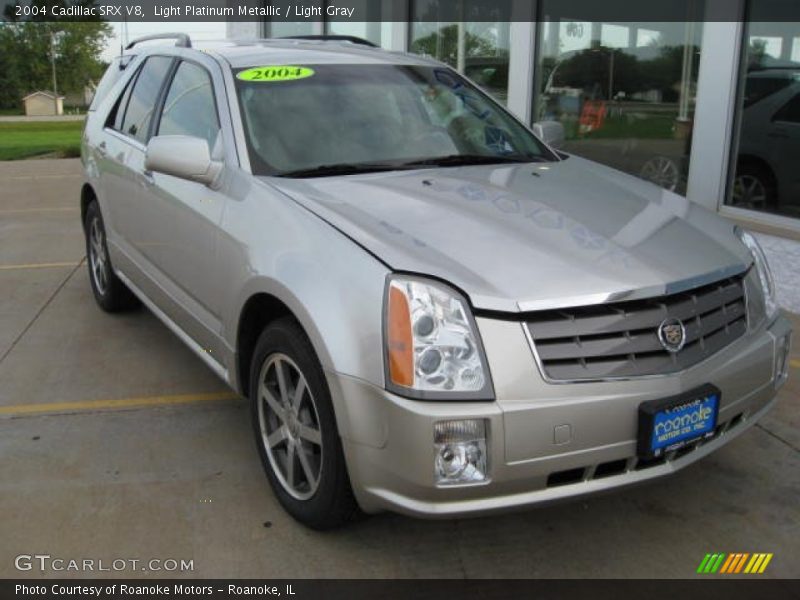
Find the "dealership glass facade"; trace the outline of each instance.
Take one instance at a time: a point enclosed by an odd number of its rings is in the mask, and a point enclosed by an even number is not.
[[[538,35],[537,62],[533,115],[536,121],[556,120],[563,125],[565,132],[565,150],[649,180],[669,190],[685,194],[689,163],[698,68],[702,42],[702,25],[692,22],[631,23],[603,23],[569,19],[559,13],[560,1],[548,0],[541,3],[542,11]]]
[[[409,48],[411,52],[432,57],[448,64],[469,77],[500,102],[507,103],[510,45],[510,28],[511,0],[495,0],[491,4],[497,18],[497,22],[438,22],[439,3],[435,0],[412,0]],[[486,4],[485,0],[463,2],[463,11],[468,15],[472,4]]]
[[[800,22],[766,22],[756,21],[746,24],[742,44],[742,62],[739,81],[739,95],[737,100],[734,145],[729,172],[731,176],[724,201],[730,206],[796,218],[800,217],[800,110]]]
[[[771,22],[764,11],[786,0],[675,0],[666,7],[666,19],[652,22],[617,22],[601,20],[605,12],[597,3],[580,0],[460,0],[457,12],[443,10],[441,0],[363,0],[375,20],[391,14],[394,22],[269,23],[250,35],[339,34],[360,36],[386,48],[432,56],[461,71],[528,123],[554,121],[562,124],[565,136],[562,149],[648,180],[732,218],[800,231],[800,121],[800,23],[793,21]],[[742,20],[733,22],[709,18],[720,5],[739,12]],[[468,19],[477,6],[491,18],[475,21]]]

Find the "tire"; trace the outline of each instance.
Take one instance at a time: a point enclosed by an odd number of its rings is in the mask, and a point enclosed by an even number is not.
[[[131,309],[140,305],[139,300],[134,295],[116,275],[112,268],[108,252],[105,231],[101,213],[97,203],[94,199],[87,207],[84,226],[87,262],[90,282],[94,297],[97,303],[104,311],[112,313]]]
[[[676,191],[681,183],[681,174],[680,167],[674,159],[666,156],[654,156],[644,163],[640,171],[640,177],[670,191]]]
[[[336,528],[358,517],[359,511],[350,484],[330,394],[320,363],[306,335],[293,318],[282,318],[267,326],[258,339],[251,364],[249,392],[253,427],[259,454],[269,482],[279,502],[294,519],[311,528],[321,530]]]
[[[734,179],[731,201],[731,205],[743,208],[771,211],[777,209],[777,188],[773,174],[766,168],[756,163],[750,162],[743,162],[738,165]]]

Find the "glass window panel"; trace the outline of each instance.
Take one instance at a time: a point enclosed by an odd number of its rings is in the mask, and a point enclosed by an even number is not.
[[[277,20],[266,22],[267,37],[276,38],[304,35],[313,35],[316,31],[316,23],[309,21],[299,22]],[[312,6],[316,3],[310,3]]]
[[[211,79],[205,69],[192,63],[182,62],[176,72],[169,89],[165,102],[158,129],[158,135],[185,135],[199,137],[206,140],[210,151],[213,150],[219,131],[219,124]]]
[[[508,92],[510,16],[511,0],[463,0],[463,14],[469,14],[470,10],[479,5],[491,5],[498,17],[497,22],[438,22],[435,18],[439,5],[435,0],[412,0],[411,5],[410,41],[409,48],[411,52],[433,57],[448,64],[474,81],[485,91],[502,103],[506,104]],[[427,21],[415,21],[414,16],[419,16]]]
[[[603,24],[601,30],[601,45],[610,48],[627,48],[629,44],[629,35],[630,27],[608,24]]]
[[[765,22],[751,11],[758,9],[769,9],[769,4],[748,3],[748,20],[743,38],[741,79],[739,85],[739,98],[729,181],[725,203],[740,208],[800,218],[800,178],[797,167],[800,160],[800,53],[797,49],[800,32],[800,22]]]
[[[368,20],[364,22],[341,21],[335,20],[325,22],[325,32],[329,34],[355,36],[369,41],[379,46],[386,48],[391,46],[391,39],[392,23],[386,17],[391,14],[391,0],[350,0],[348,5],[356,9],[356,14],[365,16]]]
[[[137,77],[132,89],[122,122],[121,133],[130,136],[142,143],[146,143],[148,138],[150,124],[158,96],[169,68],[172,63],[172,58],[159,56],[152,56],[146,60]]]
[[[660,32],[646,29],[637,29],[637,47],[656,46],[660,43]]]
[[[750,46],[756,51],[766,56],[778,59],[781,57],[782,42],[782,38],[769,36],[750,36]]]
[[[609,23],[580,20],[580,11],[571,10],[569,14],[560,14],[563,4],[557,0],[541,0],[533,121],[559,121],[565,128],[565,150],[651,181],[669,190],[685,194],[691,143],[698,70],[702,41],[702,22],[649,22]]]
[[[560,46],[560,52],[563,53],[580,50],[587,49],[591,46],[591,37],[592,27],[590,22],[574,21],[562,21],[559,25],[559,32],[558,43]]]

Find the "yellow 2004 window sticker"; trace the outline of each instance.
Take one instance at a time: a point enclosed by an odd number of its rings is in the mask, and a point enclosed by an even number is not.
[[[241,80],[253,82],[280,82],[301,79],[313,76],[315,72],[312,68],[292,65],[269,65],[251,68],[237,73],[236,77]]]

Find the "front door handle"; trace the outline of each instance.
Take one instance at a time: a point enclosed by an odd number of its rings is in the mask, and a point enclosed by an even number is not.
[[[152,187],[155,183],[152,172],[150,171],[144,171],[140,178],[140,182],[144,188],[148,188]]]
[[[97,153],[98,153],[100,157],[105,158],[107,154],[107,146],[105,141],[102,141],[97,147]]]

